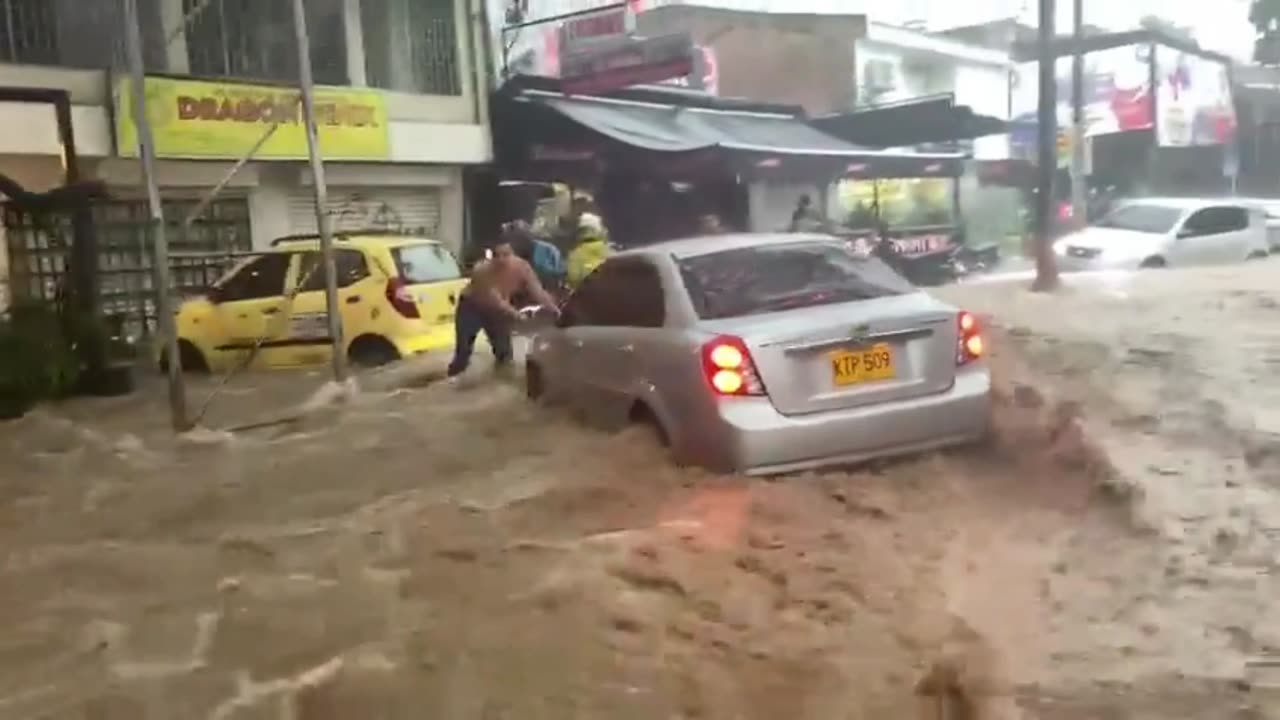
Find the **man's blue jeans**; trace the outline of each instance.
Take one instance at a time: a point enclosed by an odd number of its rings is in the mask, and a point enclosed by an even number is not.
[[[484,307],[464,294],[459,300],[455,317],[455,346],[454,357],[448,368],[448,376],[453,377],[463,373],[469,365],[474,349],[474,345],[479,332],[484,332],[491,346],[498,366],[508,365],[512,362],[513,356],[510,322],[496,311]]]

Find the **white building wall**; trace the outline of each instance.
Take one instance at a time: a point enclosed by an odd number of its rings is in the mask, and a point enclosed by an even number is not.
[[[958,65],[956,69],[955,94],[957,103],[971,107],[976,113],[1009,120],[1009,69],[988,66]],[[1011,157],[1008,135],[997,135],[976,139],[974,145],[974,157],[979,160],[997,160]]]
[[[893,90],[878,97],[876,102],[894,102],[932,94],[953,93],[957,104],[969,106],[974,112],[1003,119],[1009,119],[1009,74],[1012,66],[1006,54],[908,30],[871,23],[868,39],[858,41],[856,52],[857,78],[860,99],[866,97],[863,87],[867,77],[867,65],[874,62],[885,63],[892,68]],[[980,160],[1004,159],[1010,156],[1007,135],[975,139],[974,154]]]

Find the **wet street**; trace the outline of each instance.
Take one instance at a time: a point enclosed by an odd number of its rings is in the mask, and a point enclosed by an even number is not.
[[[287,415],[316,398],[324,373],[238,377],[210,406],[206,430],[175,438],[168,432],[162,383],[155,378],[135,397],[45,408],[0,430],[0,719],[517,718],[881,719],[918,717],[934,689],[986,718],[1280,718],[1264,661],[1280,648],[1280,616],[1272,609],[1279,528],[1273,432],[1266,423],[1280,341],[1270,328],[1280,294],[1261,268],[1252,275],[1142,281],[1119,294],[1082,286],[1042,298],[1012,286],[960,287],[942,291],[971,310],[996,315],[997,437],[989,446],[879,466],[770,480],[723,477],[670,466],[643,432],[605,436],[525,401],[519,387],[478,374],[457,387],[384,377],[336,408],[315,402],[299,419],[232,434],[222,429]],[[190,394],[197,410],[211,384],[203,381]]]

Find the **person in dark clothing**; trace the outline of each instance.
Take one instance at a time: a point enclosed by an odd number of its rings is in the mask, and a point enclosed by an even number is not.
[[[792,215],[790,227],[793,232],[808,221],[814,220],[816,215],[812,206],[812,198],[807,194],[802,194],[798,200],[797,206]]]

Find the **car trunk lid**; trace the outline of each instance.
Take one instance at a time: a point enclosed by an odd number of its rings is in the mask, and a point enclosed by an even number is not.
[[[954,382],[957,344],[956,311],[920,292],[709,323],[713,331],[740,336],[748,347],[773,405],[785,416],[846,409],[945,392]]]

